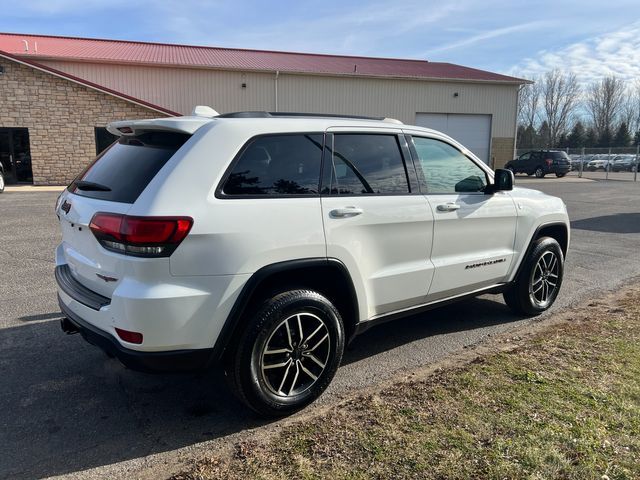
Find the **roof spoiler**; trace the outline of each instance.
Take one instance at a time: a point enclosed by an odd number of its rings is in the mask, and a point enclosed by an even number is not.
[[[151,119],[118,121],[109,123],[106,128],[110,133],[120,136],[133,136],[148,131],[168,131],[188,134],[192,134],[202,126],[208,123],[220,114],[210,107],[206,106],[196,106],[193,110],[191,116],[170,117]]]

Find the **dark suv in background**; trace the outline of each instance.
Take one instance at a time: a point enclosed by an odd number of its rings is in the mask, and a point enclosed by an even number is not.
[[[517,158],[507,163],[504,168],[511,170],[514,174],[523,173],[541,178],[548,174],[554,173],[557,177],[564,177],[571,169],[571,164],[570,159],[565,151],[543,150],[532,150],[521,155]]]

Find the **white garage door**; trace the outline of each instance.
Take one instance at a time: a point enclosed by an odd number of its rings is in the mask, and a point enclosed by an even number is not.
[[[450,136],[465,146],[486,163],[489,164],[490,154],[491,124],[491,115],[471,114],[446,114],[416,113],[416,125],[434,129],[442,132]]]

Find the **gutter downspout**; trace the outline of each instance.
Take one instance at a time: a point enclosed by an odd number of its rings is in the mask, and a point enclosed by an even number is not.
[[[276,71],[275,72],[275,79],[274,83],[275,95],[275,112],[278,112],[278,86],[279,70],[278,70]]]
[[[517,158],[517,150],[518,130],[518,119],[519,121],[518,115],[520,95],[521,90],[527,86],[526,84],[521,84],[518,88],[516,95],[516,100],[515,119],[514,142],[513,156],[512,159]]]

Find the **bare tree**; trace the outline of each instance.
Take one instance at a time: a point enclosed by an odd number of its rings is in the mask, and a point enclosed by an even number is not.
[[[538,119],[540,99],[540,87],[536,79],[528,79],[534,83],[522,85],[518,93],[518,123],[528,128],[531,127],[535,127]]]
[[[634,134],[640,129],[640,80],[636,80],[635,84],[628,85],[625,91],[621,107],[620,117],[620,121],[626,123],[631,133]]]
[[[558,70],[552,70],[544,75],[540,83],[541,94],[542,98],[542,119],[548,123],[549,142],[551,146],[557,146],[558,139],[563,135],[567,133],[569,129],[569,124],[576,110],[580,93],[580,88],[575,73],[570,73],[564,74]]]
[[[594,126],[599,136],[606,132],[610,132],[614,130],[616,121],[621,112],[625,91],[625,85],[622,80],[614,76],[610,76],[602,79],[601,81],[591,85],[588,91],[586,99],[586,108],[590,115]]]

